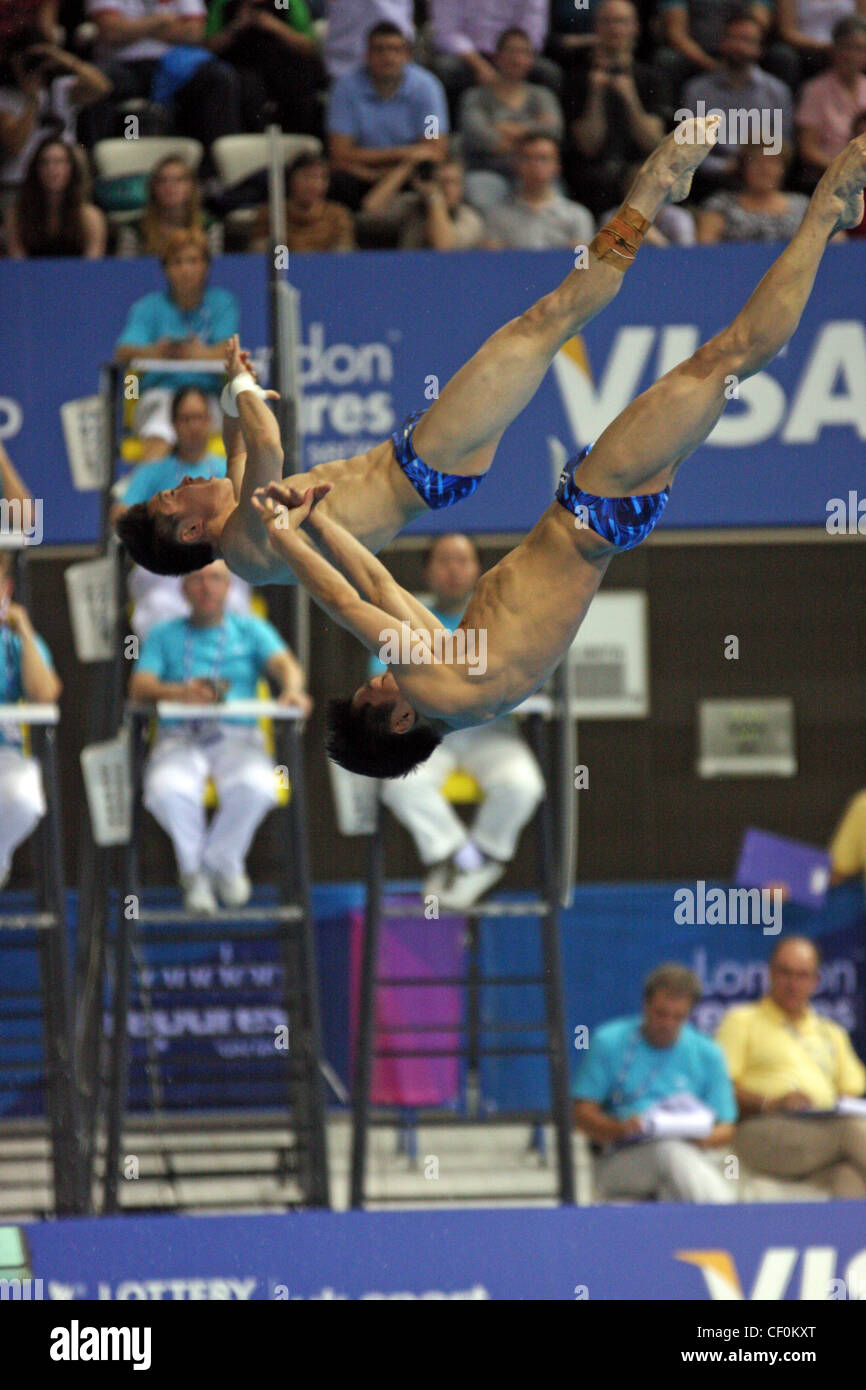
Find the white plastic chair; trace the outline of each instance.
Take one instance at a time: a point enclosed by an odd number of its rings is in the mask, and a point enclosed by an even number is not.
[[[212,154],[220,179],[225,186],[232,186],[269,165],[269,137],[265,134],[241,134],[220,137],[213,143]],[[288,164],[301,153],[321,154],[323,144],[316,136],[304,135],[282,134],[280,140],[283,163]]]
[[[171,156],[183,159],[194,172],[198,170],[204,151],[202,144],[195,139],[179,136],[150,136],[136,139],[113,138],[98,141],[93,148],[93,159],[98,177],[108,179],[149,174],[162,159]],[[137,219],[140,215],[140,211],[108,211],[108,221],[115,226]]]

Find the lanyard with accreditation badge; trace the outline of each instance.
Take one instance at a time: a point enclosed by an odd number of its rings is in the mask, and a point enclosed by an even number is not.
[[[207,676],[194,673],[193,630],[192,624],[187,620],[184,642],[183,669],[183,684],[187,683],[194,678],[207,680],[217,688],[224,659],[228,635],[225,621],[221,623],[216,651]],[[201,742],[206,744],[215,742],[225,735],[225,727],[215,720],[191,720],[187,726],[190,734]]]
[[[0,602],[0,649],[2,653],[2,686],[0,686],[0,703],[13,701],[15,687],[20,681],[20,661],[16,659],[14,648],[14,635],[5,622],[8,610],[8,599],[4,602]],[[0,725],[0,731],[4,732],[8,738],[17,743],[21,741],[20,732],[17,725],[11,723]]]
[[[611,1108],[623,1104],[626,1098],[623,1086],[633,1062],[642,1036],[640,1023],[630,1038],[626,1052],[610,1093],[609,1104]],[[662,1058],[657,1064],[643,1084],[628,1100],[633,1107],[648,1092],[665,1066],[666,1058]]]

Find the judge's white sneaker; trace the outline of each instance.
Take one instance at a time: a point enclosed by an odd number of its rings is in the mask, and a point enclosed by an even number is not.
[[[187,912],[193,915],[210,916],[218,911],[218,904],[208,874],[201,872],[182,874],[180,878],[184,899],[184,907]]]
[[[222,875],[214,874],[214,885],[221,901],[226,908],[240,908],[245,906],[249,901],[252,891],[252,885],[248,876],[242,872],[236,874]]]
[[[445,890],[454,870],[450,861],[446,860],[432,866],[427,873],[423,882],[422,895],[426,898],[431,896],[440,897]]]
[[[476,904],[504,875],[506,865],[494,860],[488,860],[484,865],[477,869],[462,872],[456,871],[447,886],[439,893],[439,907],[441,911],[457,913],[464,912]]]

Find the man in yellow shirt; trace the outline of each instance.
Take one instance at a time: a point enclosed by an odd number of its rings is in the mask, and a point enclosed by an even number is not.
[[[866,791],[860,791],[851,798],[847,805],[829,846],[832,869],[831,882],[837,883],[860,874],[866,874]]]
[[[841,1096],[861,1096],[866,1088],[866,1069],[853,1051],[847,1032],[836,1023],[820,1016],[809,1004],[819,984],[820,957],[817,949],[807,938],[791,936],[778,941],[770,959],[770,991],[760,1002],[734,1007],[725,1015],[716,1037],[727,1061],[741,1115],[735,1147],[743,1161],[755,1171],[786,1179],[805,1179],[828,1190],[833,1197],[866,1197],[866,1117],[845,1114],[814,1116],[809,1111],[833,1112]]]

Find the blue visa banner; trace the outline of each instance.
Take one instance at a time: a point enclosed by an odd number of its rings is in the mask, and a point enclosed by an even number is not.
[[[134,1217],[63,1220],[24,1227],[32,1272],[46,1298],[61,1300],[174,1301],[201,1300],[583,1300],[802,1301],[866,1297],[866,1202],[840,1202],[702,1207],[651,1204],[623,1207],[392,1212],[300,1212],[283,1215],[207,1217]],[[754,1345],[790,1351],[791,1343],[766,1338]]]
[[[428,404],[489,334],[557,285],[571,265],[562,252],[368,252],[343,255],[292,255],[289,277],[301,292],[302,338],[299,362],[307,464],[348,456],[378,443],[414,409]],[[852,243],[829,247],[795,338],[765,371],[736,388],[712,437],[681,472],[662,524],[669,527],[826,525],[857,532],[866,424],[866,287],[862,248]],[[530,528],[551,500],[562,457],[593,441],[632,398],[729,322],[781,248],[764,245],[644,249],[613,302],[557,355],[535,398],[506,432],[490,477],[457,512],[432,513],[414,524],[417,531],[451,530],[456,522],[468,531],[522,532]],[[133,300],[165,283],[155,260],[89,262],[0,262],[0,351],[5,366],[0,394],[0,434],[35,494],[44,500],[44,540],[52,543],[94,541],[99,515],[94,497],[73,492],[60,425],[60,405],[97,391],[99,366],[109,358]],[[253,352],[268,345],[264,259],[234,255],[214,262],[210,283],[233,290],[241,302],[241,338]]]

